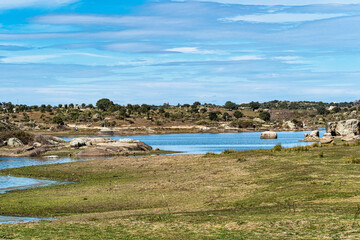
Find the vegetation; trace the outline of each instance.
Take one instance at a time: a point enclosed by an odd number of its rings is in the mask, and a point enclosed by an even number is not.
[[[0,120],[5,119],[24,130],[34,130],[38,131],[49,130],[61,132],[62,135],[67,134],[77,125],[85,126],[89,131],[105,125],[109,127],[134,128],[140,129],[139,132],[129,130],[125,135],[140,134],[147,132],[165,133],[198,132],[197,125],[209,126],[215,132],[227,126],[250,129],[257,131],[265,129],[278,131],[290,128],[286,122],[293,122],[299,131],[305,126],[311,128],[325,127],[326,122],[343,120],[351,118],[360,118],[358,111],[360,107],[360,102],[335,103],[309,102],[304,101],[298,102],[280,101],[276,100],[262,103],[254,102],[239,104],[228,100],[223,106],[213,104],[196,102],[189,104],[172,105],[165,103],[161,105],[135,104],[121,105],[105,98],[98,100],[95,107],[91,104],[60,104],[56,106],[44,105],[38,106],[16,105],[9,103],[0,103]],[[184,130],[183,126],[193,126],[193,129]],[[147,127],[155,128],[148,132]],[[65,128],[71,123],[72,128]],[[266,122],[259,121],[260,118]]]
[[[268,150],[261,150],[242,152],[226,151],[222,154],[208,154],[204,156],[169,156],[122,158],[3,170],[1,174],[42,178],[74,182],[70,184],[7,193],[0,198],[0,215],[20,215],[47,217],[58,217],[57,221],[26,224],[4,225],[0,226],[0,236],[5,239],[198,239],[358,239],[360,235],[359,229],[358,180],[360,149],[356,145],[342,146],[301,147],[290,149],[282,148],[278,151]]]

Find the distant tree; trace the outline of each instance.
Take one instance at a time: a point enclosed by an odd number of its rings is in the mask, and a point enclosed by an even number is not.
[[[100,110],[104,111],[108,111],[110,107],[114,105],[114,103],[108,99],[107,98],[103,98],[103,99],[98,100],[96,104],[96,107]]]
[[[230,120],[231,119],[231,115],[230,117],[229,113],[225,112],[223,115],[223,120],[226,121]]]
[[[194,108],[196,108],[202,105],[201,104],[199,101],[195,101],[197,102],[194,102],[192,106]]]
[[[260,103],[258,102],[253,102],[253,101],[249,103],[250,108],[253,110],[259,109],[260,107]]]
[[[64,121],[63,121],[62,117],[59,116],[55,116],[53,119],[53,123],[60,125],[64,125]]]
[[[324,115],[328,113],[328,111],[324,105],[321,105],[316,108],[316,109],[319,115]]]
[[[93,109],[94,109],[94,106],[91,104],[90,104],[86,106],[86,108]]]
[[[58,108],[62,108],[63,106],[64,105],[60,104],[59,103]]]
[[[42,104],[39,109],[41,113],[45,113],[46,109],[46,105],[44,104]]]
[[[70,103],[69,106],[69,108],[73,109],[74,108],[74,104],[72,103]]]
[[[234,110],[238,109],[238,108],[237,104],[230,101],[227,101],[224,106],[225,108],[230,110]]]
[[[46,108],[47,113],[48,112],[52,112],[52,106],[51,105],[47,105]]]
[[[243,117],[243,113],[239,111],[235,111],[234,113],[234,117],[238,119]]]
[[[265,121],[270,121],[271,116],[269,112],[262,112],[259,114],[259,118]]]
[[[84,104],[83,102],[81,105],[82,108],[85,108],[86,106],[85,102]]]
[[[341,108],[339,107],[335,107],[332,111],[336,113],[340,112],[341,110]]]
[[[207,109],[205,108],[201,108],[200,111],[202,113],[206,113],[207,111]]]
[[[217,121],[218,119],[217,113],[215,112],[210,112],[209,115],[209,119],[212,121]]]

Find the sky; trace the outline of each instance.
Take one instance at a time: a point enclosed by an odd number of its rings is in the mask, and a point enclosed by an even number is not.
[[[301,100],[330,102],[353,101],[360,98],[360,0],[115,0],[0,0],[0,101],[31,105],[36,104],[94,103],[101,98],[108,98],[119,104],[164,104],[192,103],[196,102],[222,104],[229,100],[238,103],[254,101],[286,100],[295,101]]]

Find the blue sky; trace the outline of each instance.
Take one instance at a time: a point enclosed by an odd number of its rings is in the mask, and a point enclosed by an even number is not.
[[[199,102],[221,104],[229,100],[239,103],[252,101],[289,100],[353,101],[360,98],[360,0],[133,0],[129,1],[115,0],[100,1],[96,0],[0,0],[0,101],[9,101],[28,104],[95,103],[99,98],[107,97],[120,104],[135,103],[161,104],[167,102],[173,104]]]

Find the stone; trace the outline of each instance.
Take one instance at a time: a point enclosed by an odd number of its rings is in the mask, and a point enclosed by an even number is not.
[[[315,130],[311,132],[309,134],[305,134],[304,137],[305,138],[301,141],[308,142],[319,142],[320,140],[320,136],[319,138],[320,133],[319,130]]]
[[[349,120],[345,120],[337,122],[329,122],[327,125],[327,131],[329,134],[330,132],[332,136],[350,136],[359,135],[360,133],[360,121],[355,119],[351,119]]]
[[[269,131],[268,131],[261,133],[261,134],[260,138],[263,139],[277,139],[277,133],[275,132]]]
[[[320,134],[319,130],[316,130],[312,131],[309,135],[309,136],[314,137],[319,137],[320,135]]]
[[[42,144],[38,142],[36,142],[32,145],[36,148],[38,148],[42,146]]]
[[[283,127],[291,130],[296,130],[297,128],[296,124],[291,121],[287,121],[283,123]]]
[[[345,136],[341,138],[342,141],[349,142],[353,142],[358,141],[360,140],[360,136],[350,135],[346,136]]]
[[[320,138],[320,143],[323,144],[329,144],[333,142],[335,140],[331,137],[322,137],[324,138]]]
[[[22,141],[16,138],[11,138],[7,140],[7,145],[10,147],[21,147],[25,145],[21,142]]]
[[[85,146],[86,146],[86,138],[74,138],[76,139],[72,139],[70,142],[70,147],[75,148],[79,148]]]

